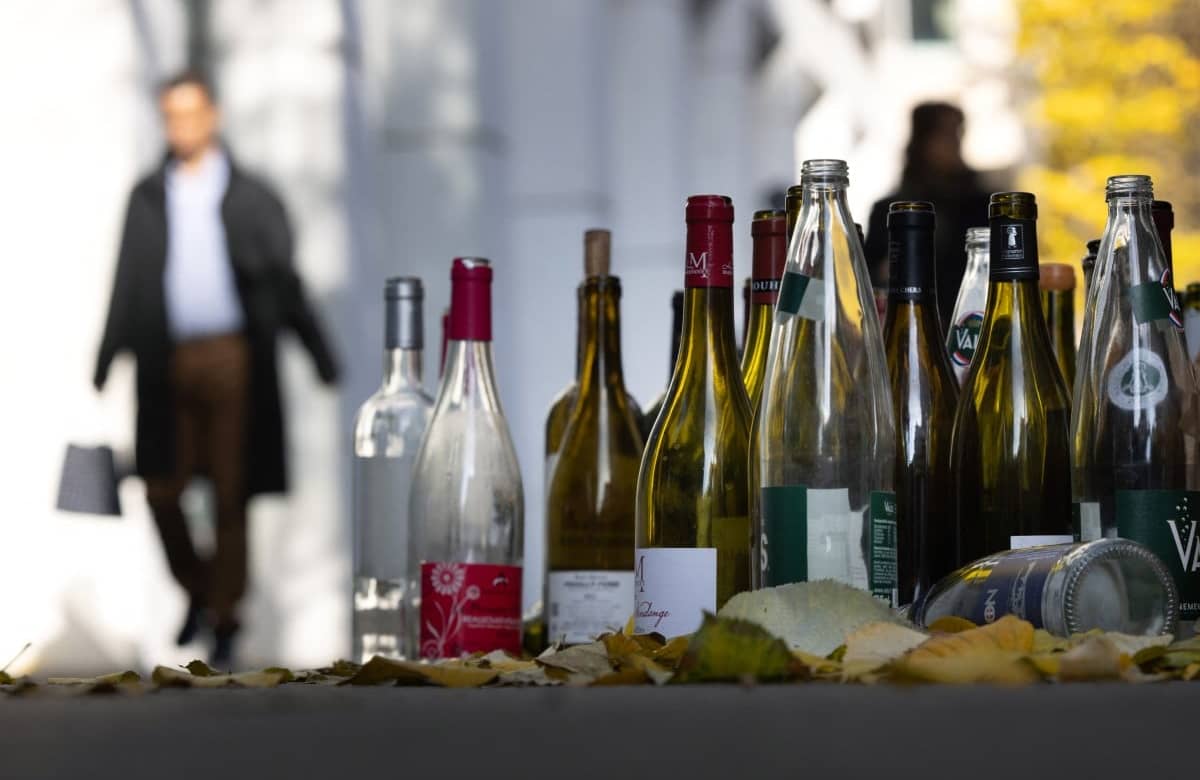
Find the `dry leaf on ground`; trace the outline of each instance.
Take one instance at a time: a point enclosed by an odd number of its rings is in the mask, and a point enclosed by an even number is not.
[[[806,667],[799,663],[785,643],[758,625],[749,621],[719,618],[706,614],[700,630],[693,636],[672,682],[702,682],[739,680],[776,681],[795,678],[805,673]]]

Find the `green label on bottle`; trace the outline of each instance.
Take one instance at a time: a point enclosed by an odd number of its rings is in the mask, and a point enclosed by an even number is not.
[[[1138,325],[1161,320],[1165,320],[1175,327],[1181,329],[1184,325],[1183,317],[1171,282],[1170,271],[1165,269],[1159,279],[1133,286],[1130,292],[1132,309]]]
[[[898,597],[896,500],[893,492],[872,491],[870,502],[870,520],[868,556],[869,591],[875,596],[896,607]]]
[[[1118,536],[1144,544],[1163,561],[1171,572],[1179,592],[1181,621],[1192,621],[1200,618],[1200,520],[1192,513],[1200,509],[1200,491],[1166,490],[1142,490],[1124,491],[1118,490],[1115,494]]]
[[[761,495],[762,528],[761,551],[762,582],[767,586],[823,579],[833,579],[868,591],[891,604],[895,603],[897,583],[896,505],[893,493],[872,492],[869,506],[852,511],[847,488],[813,489],[800,485],[762,488]]]
[[[792,271],[786,271],[781,282],[776,310],[781,313],[819,321],[824,319],[824,281]]]
[[[761,506],[763,522],[763,537],[761,541],[761,564],[764,584],[768,586],[808,581],[807,488],[802,485],[763,488],[761,492]]]

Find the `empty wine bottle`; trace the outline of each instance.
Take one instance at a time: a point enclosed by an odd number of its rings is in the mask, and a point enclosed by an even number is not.
[[[946,352],[938,309],[934,247],[935,215],[932,203],[907,201],[891,203],[888,216],[890,294],[883,330],[896,428],[896,522],[898,530],[898,603],[910,604],[955,568],[949,540],[953,536],[952,476],[950,470],[950,445],[959,388]]]
[[[672,295],[672,330],[668,382],[673,375],[678,358],[679,353],[683,319],[684,294],[683,290],[676,290]],[[666,389],[652,402],[643,415],[641,421],[641,428],[644,439],[648,439],[651,430],[660,413],[667,393]]]
[[[589,642],[602,633],[621,631],[633,612],[634,499],[643,443],[636,415],[625,390],[622,366],[619,304],[621,289],[618,277],[591,274],[583,286],[585,307],[580,381],[548,492],[546,605],[549,641],[570,644]]]
[[[753,252],[752,312],[748,327],[745,347],[743,351],[741,368],[753,417],[761,395],[774,310],[787,253],[786,219],[785,212],[778,210],[755,211],[751,225]]]
[[[1087,297],[1090,293],[1096,258],[1100,243],[1099,239],[1088,240],[1086,245],[1087,253],[1081,261],[1081,266],[1084,277],[1084,299],[1086,305]]]
[[[989,278],[990,227],[972,227],[966,231],[967,263],[951,318],[947,342],[947,349],[960,387],[964,382],[977,348],[980,329],[987,302]]]
[[[411,656],[433,659],[497,650],[520,654],[524,501],[520,469],[495,382],[492,353],[491,292],[492,269],[488,260],[477,258],[454,259],[447,362],[432,416],[415,463],[410,501],[410,570],[417,578],[410,586],[419,620]]]
[[[1040,270],[1040,284],[1042,306],[1054,353],[1068,392],[1073,388],[1076,368],[1076,351],[1074,301],[1076,282],[1074,268],[1070,265],[1058,263],[1042,263]]]
[[[1054,356],[1039,299],[1035,196],[1029,193],[1009,192],[992,195],[989,207],[991,248],[988,299],[976,353],[962,391],[955,420],[952,449],[952,469],[956,479],[956,559],[960,565],[1005,549],[1072,541],[1069,448],[1070,401]]]
[[[670,637],[690,633],[700,626],[704,611],[714,612],[732,596],[750,588],[747,450],[750,410],[737,360],[733,316],[732,201],[720,195],[699,195],[688,198],[684,314],[680,353],[662,408],[645,448],[636,489],[635,622],[638,633],[656,632]]]
[[[1200,616],[1200,498],[1196,457],[1200,397],[1182,333],[1183,320],[1170,281],[1165,251],[1151,217],[1152,183],[1149,176],[1126,175],[1109,178],[1106,192],[1108,215],[1084,323],[1072,421],[1073,485],[1079,537],[1085,540],[1117,536],[1143,543],[1167,563],[1179,591],[1181,620],[1190,625]]]
[[[896,523],[893,487],[895,450],[893,414],[882,337],[861,243],[856,236],[847,203],[848,167],[840,160],[808,160],[802,165],[802,207],[790,243],[770,340],[766,377],[753,435],[750,483],[757,488],[754,501],[756,584],[764,586],[828,578],[852,584],[894,604],[896,597]]]
[[[408,580],[409,493],[418,449],[430,418],[433,400],[425,391],[422,380],[423,329],[422,324],[423,289],[419,278],[404,277],[388,279],[385,285],[384,375],[382,385],[359,409],[355,419],[353,473],[354,495],[354,579],[352,633],[352,659],[361,664],[376,655],[403,659],[407,645],[406,624],[411,618],[405,605]]]
[[[943,617],[960,617],[984,626],[1010,613],[1060,637],[1097,629],[1146,636],[1169,634],[1176,630],[1178,597],[1169,570],[1151,550],[1135,542],[1113,539],[1081,544],[1058,544],[997,553],[971,563],[938,583],[923,601],[915,605],[910,618],[918,625],[927,627]]]

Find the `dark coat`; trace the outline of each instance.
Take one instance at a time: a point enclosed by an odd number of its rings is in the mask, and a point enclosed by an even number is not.
[[[229,184],[220,208],[243,314],[251,354],[251,381],[247,436],[246,481],[248,495],[286,491],[287,481],[283,412],[280,400],[276,350],[278,332],[292,328],[312,356],[320,377],[328,383],[335,381],[338,368],[292,263],[293,239],[283,205],[264,183],[231,164]],[[128,204],[109,311],[94,377],[95,387],[102,388],[114,356],[123,349],[134,353],[137,366],[136,472],[144,477],[169,475],[175,459],[174,408],[168,370],[173,341],[169,331],[164,290],[167,241],[164,165],[136,184]]]

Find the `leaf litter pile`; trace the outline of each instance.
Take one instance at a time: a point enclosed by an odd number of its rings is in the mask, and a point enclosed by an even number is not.
[[[198,660],[182,668],[157,667],[147,680],[132,670],[91,678],[50,678],[43,683],[0,673],[0,689],[15,696],[50,690],[68,693],[136,693],[165,688],[265,688],[283,685],[428,685],[446,687],[654,685],[729,682],[739,683],[972,684],[1016,685],[1084,681],[1146,682],[1200,679],[1200,635],[1183,641],[1094,631],[1062,639],[1010,615],[981,627],[959,618],[943,618],[926,631],[917,630],[866,595],[828,583],[809,583],[736,596],[717,616],[707,615],[696,634],[667,640],[655,634],[610,633],[589,644],[550,649],[533,659],[518,659],[501,652],[430,663],[398,661],[377,657],[362,665],[341,661],[324,668],[300,671],[278,668],[224,675]]]

